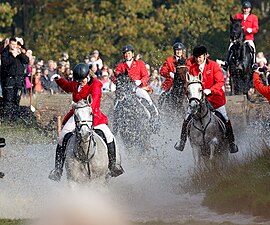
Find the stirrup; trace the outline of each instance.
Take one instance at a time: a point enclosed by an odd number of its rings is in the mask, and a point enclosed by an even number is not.
[[[179,151],[183,151],[185,147],[185,141],[181,140],[177,142],[176,143],[174,146],[175,149]]]
[[[117,165],[115,164],[111,166],[109,175],[112,177],[116,177],[119,176],[124,173],[124,170],[121,165]]]
[[[50,179],[54,181],[55,181],[59,182],[61,179],[62,174],[62,170],[60,169],[53,169],[50,173],[48,177]]]

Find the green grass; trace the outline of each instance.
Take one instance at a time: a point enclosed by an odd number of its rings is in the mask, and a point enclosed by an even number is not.
[[[22,220],[16,219],[13,220],[9,219],[0,219],[0,225],[21,225],[26,223],[26,220]]]
[[[222,213],[231,213],[238,212],[251,214],[255,216],[260,216],[269,219],[270,215],[270,147],[264,143],[258,148],[255,147],[256,150],[254,155],[248,154],[242,162],[236,161],[231,163],[227,169],[219,170],[221,169],[199,168],[191,173],[191,180],[187,188],[196,192],[205,192],[206,194],[203,201],[203,205]]]
[[[33,144],[44,143],[42,144],[51,143],[55,138],[55,133],[52,132],[52,135],[48,135],[50,134],[44,130],[42,130],[35,125],[27,125],[24,123],[20,122],[12,124],[10,123],[2,122],[0,126],[0,137],[4,137],[5,138],[7,143],[16,144],[20,143],[29,144]]]

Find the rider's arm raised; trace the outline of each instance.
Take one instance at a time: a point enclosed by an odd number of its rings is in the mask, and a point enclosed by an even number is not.
[[[65,92],[69,93],[73,92],[74,85],[73,82],[75,81],[68,81],[63,78],[58,78],[60,79],[56,79],[55,81]]]

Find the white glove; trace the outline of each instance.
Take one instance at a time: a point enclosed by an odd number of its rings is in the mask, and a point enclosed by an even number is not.
[[[169,74],[172,79],[174,79],[174,73],[170,72]]]
[[[135,80],[135,82],[136,86],[142,85],[140,84],[142,83],[141,80]]]
[[[252,33],[252,28],[248,28],[246,29],[248,33]]]
[[[204,89],[204,94],[207,96],[211,94],[211,90],[209,89]]]
[[[60,78],[60,75],[58,74],[54,74],[53,76],[52,74],[51,81],[55,81],[53,80],[58,79]]]

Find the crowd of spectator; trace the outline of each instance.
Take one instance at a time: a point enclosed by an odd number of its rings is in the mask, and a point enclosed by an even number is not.
[[[51,80],[51,78],[54,74],[58,74],[67,80],[72,80],[73,71],[72,71],[69,60],[69,55],[67,52],[63,52],[59,60],[52,59],[46,60],[42,57],[36,57],[30,49],[28,49],[25,54],[29,57],[29,61],[28,65],[25,65],[25,78],[23,87],[22,92],[22,96],[29,96],[31,92],[34,95],[38,93],[58,94],[63,92],[54,81]],[[112,81],[112,77],[114,76],[114,70],[108,66],[103,61],[100,57],[98,50],[95,50],[89,54],[87,54],[83,57],[82,61],[88,65],[92,73],[96,75],[98,79],[102,82],[103,86],[102,91],[105,92],[113,92],[117,89],[115,85]],[[149,83],[153,90],[153,94],[160,95],[162,91],[161,88],[162,79],[157,69],[151,69],[149,64],[146,64],[147,70],[148,68],[150,78]],[[5,43],[3,47],[4,48],[8,46],[8,41],[4,40]],[[0,84],[0,97],[2,93]],[[140,55],[136,56],[140,58]]]
[[[31,92],[34,95],[38,93],[47,93],[52,94],[63,93],[63,92],[54,81],[51,81],[51,77],[55,74],[59,74],[59,75],[67,80],[72,80],[72,71],[71,66],[69,60],[69,55],[67,52],[63,52],[58,60],[52,59],[45,60],[43,57],[36,57],[29,48],[25,53],[28,57],[29,61],[28,65],[25,65],[25,80],[22,92],[22,96],[29,96]],[[84,63],[88,64],[90,69],[101,81],[103,85],[102,92],[112,92],[116,89],[115,85],[112,81],[112,77],[114,76],[114,70],[106,65],[100,57],[100,54],[98,50],[95,50],[90,53],[85,55],[82,60]],[[161,68],[151,68],[149,64],[145,64],[150,76],[149,84],[152,89],[152,94],[156,95],[160,95],[163,91],[161,87],[164,80],[164,78],[160,75],[159,70]],[[270,68],[270,63],[268,63],[266,58],[263,52],[258,52],[256,58],[257,63],[260,68]],[[229,89],[229,79],[227,75],[227,71],[224,70],[224,77],[227,89]],[[8,40],[0,40],[2,43],[2,49],[8,46]],[[217,63],[222,67],[222,61],[216,60]],[[140,59],[142,55],[138,54],[135,59]],[[0,97],[2,93],[0,85]]]

